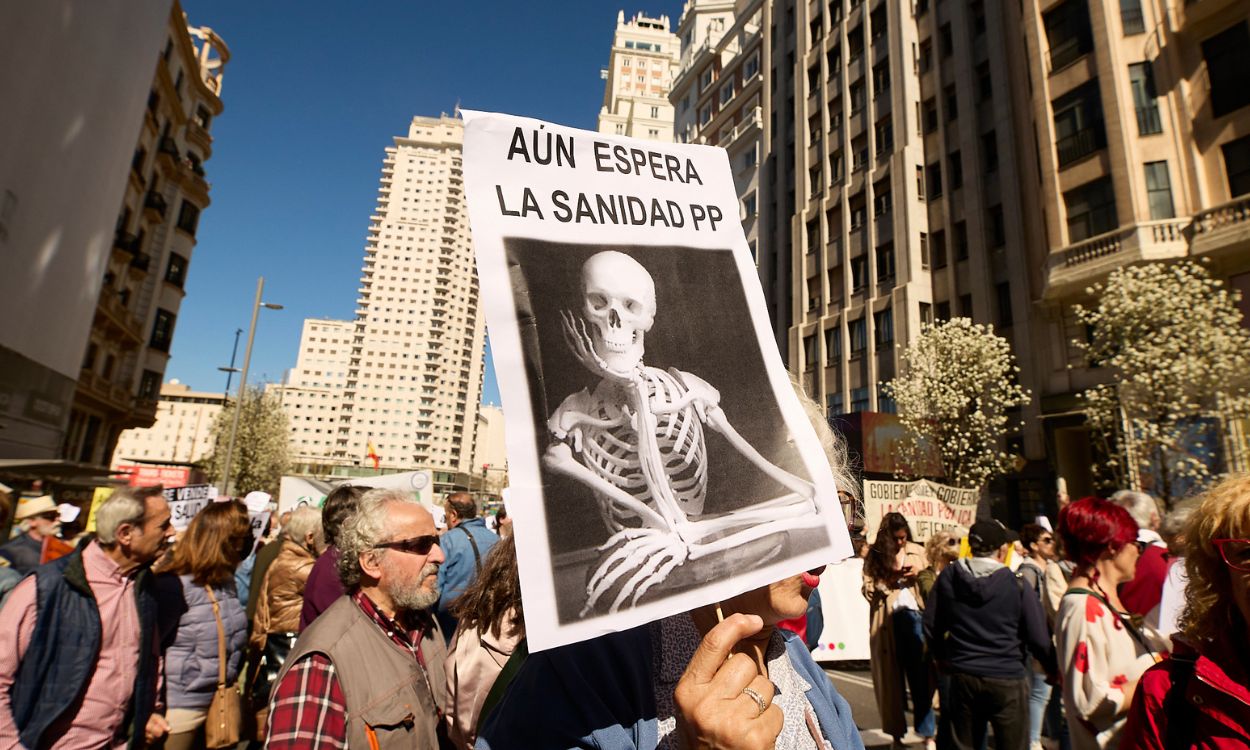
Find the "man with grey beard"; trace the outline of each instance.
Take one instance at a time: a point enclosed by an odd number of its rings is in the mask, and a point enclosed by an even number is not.
[[[439,748],[442,730],[439,717],[445,704],[445,640],[430,610],[438,601],[437,573],[444,558],[431,514],[402,490],[376,489],[362,494],[357,510],[345,519],[339,535],[339,574],[347,593],[328,608],[299,636],[275,683],[267,726],[267,748],[324,750],[346,748]]]

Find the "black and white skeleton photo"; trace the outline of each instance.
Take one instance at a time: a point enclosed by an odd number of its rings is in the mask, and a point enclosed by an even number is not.
[[[535,404],[545,415],[546,448],[541,448],[544,494],[559,594],[562,617],[586,618],[692,588],[749,565],[780,560],[827,542],[825,522],[772,394],[730,252],[678,248],[598,248],[515,240],[509,250],[512,263],[522,269],[517,297],[531,306],[517,317],[535,321],[542,361],[531,365],[531,377],[543,381]],[[594,500],[581,514],[599,520],[602,530],[589,529],[584,519],[560,511],[577,492]],[[554,524],[578,527],[578,534],[559,534]],[[752,438],[739,430],[749,424]]]

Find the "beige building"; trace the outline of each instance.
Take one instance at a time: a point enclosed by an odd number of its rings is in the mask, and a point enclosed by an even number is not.
[[[602,73],[606,81],[604,97],[598,120],[598,131],[671,143],[673,137],[673,110],[668,97],[679,54],[677,37],[669,31],[669,17],[650,18],[640,13],[626,21],[622,10],[618,15],[608,66]]]
[[[193,252],[200,215],[210,202],[204,164],[212,154],[211,122],[222,110],[221,92],[223,69],[230,54],[221,39],[210,29],[190,27],[178,3],[174,3],[169,19],[167,37],[155,61],[155,73],[134,151],[89,339],[81,366],[63,450],[64,458],[98,464],[109,463],[122,430],[154,424],[158,401]]]
[[[356,329],[355,322],[324,319],[305,319],[295,368],[290,371],[284,385],[268,385],[267,390],[278,393],[290,424],[291,460],[298,466],[319,466],[338,463],[334,457],[352,345]]]
[[[483,405],[479,408],[477,440],[473,470],[485,478],[486,486],[494,488],[501,487],[506,483],[508,463],[506,453],[503,410],[498,406],[490,405]]]
[[[111,463],[111,467],[138,462],[196,463],[214,451],[211,435],[212,425],[223,409],[224,397],[219,393],[193,391],[185,384],[173,380],[161,386],[154,424],[145,428],[129,429],[120,434]]]
[[[364,466],[370,440],[376,449],[383,468],[425,469],[468,472],[473,466],[483,372],[485,326],[478,304],[478,286],[463,191],[462,162],[463,126],[460,120],[444,116],[438,118],[414,117],[407,135],[395,138],[384,159],[376,209],[370,220],[352,337],[348,343],[346,368],[330,457],[342,464]]]
[[[1185,256],[1209,260],[1212,272],[1243,292],[1242,311],[1250,314],[1250,66],[1250,24],[1245,3],[1234,0],[1170,3],[1153,0],[1124,0],[1117,4],[1072,0],[1025,0],[1020,6],[1008,2],[1005,28],[1012,29],[1015,104],[1022,131],[1016,153],[1030,211],[1024,214],[1029,266],[1037,270],[1030,292],[1044,332],[1034,341],[1039,353],[1040,400],[1056,472],[1068,478],[1074,495],[1089,492],[1087,467],[1095,457],[1078,413],[1075,395],[1107,375],[1089,367],[1071,342],[1085,335],[1072,314],[1072,304],[1086,300],[1085,290],[1116,266]]]

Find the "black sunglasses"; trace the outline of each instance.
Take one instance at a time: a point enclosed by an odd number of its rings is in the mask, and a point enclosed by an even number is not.
[[[412,554],[425,555],[429,553],[434,545],[438,543],[438,535],[424,535],[406,539],[387,542],[376,544],[374,548],[389,548]]]

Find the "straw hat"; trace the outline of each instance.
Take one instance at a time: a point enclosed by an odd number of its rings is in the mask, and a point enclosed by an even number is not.
[[[14,518],[18,521],[47,513],[59,513],[58,506],[51,495],[44,495],[33,498],[23,498],[19,503]]]

